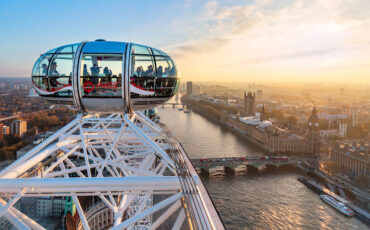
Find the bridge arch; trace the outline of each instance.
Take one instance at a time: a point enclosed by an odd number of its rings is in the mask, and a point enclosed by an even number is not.
[[[293,170],[297,168],[294,164],[290,163],[283,163],[277,166],[279,170]]]
[[[269,171],[276,171],[277,170],[279,166],[275,164],[266,164],[266,170]]]
[[[248,172],[254,173],[258,173],[259,171],[258,167],[254,165],[250,164],[247,165]]]

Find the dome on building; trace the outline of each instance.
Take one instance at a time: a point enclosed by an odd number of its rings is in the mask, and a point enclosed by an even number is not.
[[[32,73],[32,82],[37,93],[55,103],[64,104],[74,104],[79,111],[90,112],[126,112],[131,109],[143,109],[150,108],[163,103],[171,98],[177,92],[179,85],[179,74],[174,62],[167,54],[157,49],[141,45],[131,43],[107,41],[101,39],[91,42],[84,42],[62,46],[42,54],[35,64]]]

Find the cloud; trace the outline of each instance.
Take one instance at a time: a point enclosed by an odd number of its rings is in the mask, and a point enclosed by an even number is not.
[[[226,38],[222,37],[209,37],[209,38],[193,41],[192,41],[178,45],[173,48],[173,53],[172,51],[173,56],[178,58],[186,56],[186,54],[190,53],[192,54],[207,53],[211,53],[216,51],[228,44],[229,44],[230,40]]]
[[[307,50],[297,51],[299,52],[288,53],[270,56],[255,58],[246,61],[242,63],[246,64],[257,63],[265,63],[269,62],[280,61],[289,59],[306,58],[314,57],[319,56],[324,56],[330,54],[337,53],[341,51],[343,51],[343,49],[337,48],[329,48],[325,49]]]
[[[255,4],[257,5],[266,6],[271,5],[273,2],[273,0],[255,0]]]
[[[265,69],[267,72],[269,68],[291,68],[299,72],[303,69],[318,69],[324,66],[333,71],[349,70],[352,63],[369,63],[370,39],[370,33],[367,29],[370,25],[370,0],[357,0],[353,1],[341,0],[327,0],[323,2],[318,0],[292,0],[282,4],[277,1],[261,1],[250,4],[224,5],[223,2],[209,1],[204,5],[203,14],[203,22],[207,25],[198,29],[203,31],[197,38],[182,43],[176,44],[170,49],[176,58],[181,58],[188,63],[192,63],[192,72],[196,71],[194,66],[197,62],[201,66],[208,65],[208,69],[220,69],[240,65],[248,65],[246,73],[251,69]],[[202,71],[200,66],[198,72]]]

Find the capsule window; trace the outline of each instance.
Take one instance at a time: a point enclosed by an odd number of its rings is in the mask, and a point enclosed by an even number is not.
[[[132,54],[148,55],[152,55],[151,54],[148,47],[143,46],[139,45],[133,45],[132,48]]]
[[[132,61],[133,73],[132,77],[154,77],[155,75],[155,68],[154,61],[152,56],[145,56],[133,55],[132,57]]]
[[[155,92],[156,96],[162,96],[164,97],[173,96],[176,91],[177,87],[177,79],[175,78],[157,78],[155,82]]]
[[[72,46],[66,46],[64,47],[62,47],[59,51],[58,49],[58,53],[73,53]]]
[[[61,96],[72,96],[71,80],[73,60],[73,54],[57,54],[53,56],[53,58],[50,63],[48,74],[49,84],[49,90],[52,92],[57,92],[58,90],[58,95]]]
[[[73,53],[75,53],[76,52],[78,47],[80,44],[76,44],[72,46]]]
[[[41,93],[44,93],[49,91],[48,81],[47,77],[32,77],[33,84],[35,85],[38,91],[41,91]]]
[[[155,77],[156,73],[154,60],[153,56],[147,55],[132,55],[132,73],[130,79],[130,83],[131,87],[130,88],[132,97],[143,97],[154,96],[155,82]]]
[[[49,91],[49,82],[47,76],[48,68],[50,60],[52,56],[51,54],[48,54],[41,56],[35,64],[32,73],[32,81],[39,93],[48,93]]]
[[[157,77],[167,77],[171,78],[176,77],[176,73],[174,65],[172,61],[169,57],[156,56],[155,59],[156,59],[157,73]]]
[[[50,64],[49,71],[49,76],[71,76],[72,67],[73,63],[73,54],[57,54],[56,56],[55,54]]]
[[[168,56],[167,54],[162,51],[152,48],[153,54],[155,55]]]
[[[50,60],[51,56],[50,54],[46,54],[46,55],[41,56],[34,66],[32,73],[32,76],[47,76],[47,73]]]
[[[83,97],[121,97],[122,93],[122,54],[84,54],[82,59],[81,68],[81,91]]]

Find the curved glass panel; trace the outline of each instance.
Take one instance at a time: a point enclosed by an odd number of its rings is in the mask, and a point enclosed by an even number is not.
[[[123,55],[119,54],[84,54],[82,59],[81,66],[81,91],[83,97],[109,97],[107,98],[116,97],[121,97],[122,93],[122,61]]]
[[[151,55],[151,54],[148,47],[143,46],[139,45],[133,45],[132,48],[132,54],[138,54],[147,55]]]
[[[172,60],[168,57],[157,56],[155,57],[157,69],[157,77],[176,77],[176,72],[174,64]]]
[[[76,52],[78,47],[80,44],[81,43],[79,43],[72,45],[73,54],[74,53]]]
[[[155,55],[168,56],[167,54],[159,50],[152,48],[153,54]]]
[[[35,64],[32,72],[32,76],[46,76],[47,74],[49,64],[51,56],[53,55],[49,54],[45,54],[47,55],[42,55]]]
[[[139,48],[148,50],[148,48],[143,46],[139,46],[135,45],[133,50],[131,67],[132,71],[130,79],[130,89],[132,98],[164,97],[168,97],[173,96],[176,91],[178,82],[177,78],[176,69],[174,64],[171,58],[167,56],[163,56],[161,52],[161,56],[143,55],[144,51],[142,49],[141,54],[136,54],[139,52]]]
[[[132,97],[143,97],[154,96],[155,92],[155,78],[156,72],[155,67],[154,60],[152,56],[144,55],[132,55],[132,73],[130,79],[130,89]]]
[[[58,49],[58,53],[73,53],[72,46],[66,46],[61,48],[60,49],[59,51]]]
[[[73,59],[73,54],[58,54],[54,55],[52,60],[50,64],[48,75],[49,81],[49,88],[50,92],[57,92],[58,97],[59,96],[72,96],[71,77],[72,73]],[[70,50],[72,50],[71,46],[69,46]]]
[[[46,54],[41,56],[35,64],[32,73],[32,81],[35,87],[36,91],[40,94],[47,94],[49,91],[49,84],[47,76],[48,69],[50,60],[52,56],[51,54]]]
[[[71,76],[72,67],[73,63],[73,54],[57,54],[55,55],[54,55],[51,64],[50,62],[49,72],[48,76]]]
[[[152,56],[139,56],[133,55],[132,58],[132,64],[133,70],[136,70],[133,73],[133,77],[154,77],[156,72],[154,68],[154,60]]]
[[[49,89],[48,77],[41,77],[35,76],[37,77],[32,77],[32,80],[34,85],[37,92],[43,94],[48,93]]]
[[[176,90],[177,81],[179,81],[175,78],[157,78],[155,82],[156,85],[155,90],[156,96],[165,97],[172,96],[175,94]]]

